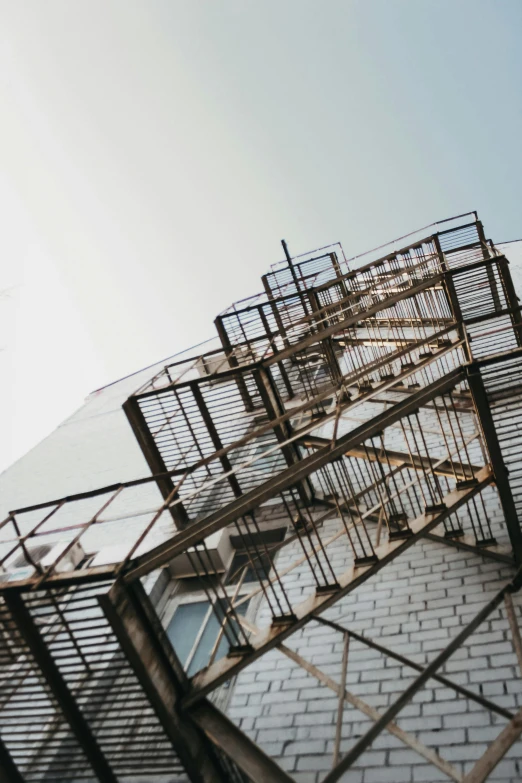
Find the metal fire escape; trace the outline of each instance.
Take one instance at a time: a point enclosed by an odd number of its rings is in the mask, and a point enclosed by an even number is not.
[[[123,405],[153,476],[12,512],[3,523],[2,567],[22,553],[31,571],[24,580],[6,575],[1,583],[3,635],[0,652],[0,772],[10,781],[141,780],[184,771],[193,781],[292,781],[291,777],[218,710],[208,696],[263,655],[277,648],[339,697],[334,764],[324,783],[339,780],[384,729],[391,732],[450,779],[475,783],[484,779],[522,733],[522,717],[440,674],[441,666],[502,603],[505,607],[522,675],[522,644],[511,597],[522,585],[522,463],[516,441],[522,418],[522,319],[506,259],[486,238],[475,212],[404,240],[404,246],[352,268],[337,245],[297,259],[288,258],[263,277],[263,293],[232,306],[215,320],[221,349],[167,366]],[[323,616],[324,612],[425,538],[513,566],[513,578],[426,668]],[[393,723],[396,716],[431,677],[502,718],[506,726],[465,778],[450,762]],[[219,659],[215,648],[209,664],[189,679],[170,644],[142,583],[183,556],[211,599],[228,653]],[[382,713],[346,689],[345,666],[350,641],[364,644],[411,667],[418,674],[395,703]],[[241,613],[242,598],[229,592],[209,550],[209,537],[224,529],[239,539],[259,582],[251,590],[262,595],[268,621],[255,627]],[[311,623],[335,630],[343,644],[342,676],[339,683],[286,645],[294,634]],[[127,533],[116,562],[75,564],[74,570],[60,567],[75,546],[123,522]],[[351,704],[374,722],[343,756],[339,749],[344,704]],[[35,547],[60,532],[70,543],[43,567],[34,555]],[[282,543],[263,544],[262,531],[274,516],[288,531]],[[295,551],[294,561],[281,570],[275,552]],[[289,583],[296,572],[307,575],[297,598]],[[268,555],[273,563],[269,575],[261,567]]]

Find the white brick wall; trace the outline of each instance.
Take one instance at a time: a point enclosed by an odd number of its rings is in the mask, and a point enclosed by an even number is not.
[[[327,612],[326,616],[423,665],[432,660],[512,575],[512,569],[426,540],[416,545]],[[239,675],[227,714],[299,781],[319,781],[331,767],[337,706],[337,696],[279,651],[273,651]],[[468,771],[507,722],[442,685],[431,680],[399,714],[397,724],[437,751],[461,772]],[[504,610],[498,610],[440,670],[451,679],[513,711],[522,707],[522,681],[509,635],[509,628]],[[382,734],[342,781],[369,783],[408,783],[412,781],[440,781],[449,779],[389,733]],[[351,640],[346,689],[381,711],[395,700],[416,675],[415,671]],[[340,678],[342,636],[335,631],[313,623],[290,639],[288,646],[338,682]],[[341,750],[345,751],[371,726],[371,721],[353,707],[345,705]],[[515,745],[489,779],[513,783],[522,779],[522,743]],[[278,562],[283,568],[298,552],[282,553]],[[517,609],[522,627],[522,596],[516,596]],[[267,621],[266,608],[261,607],[260,625]]]

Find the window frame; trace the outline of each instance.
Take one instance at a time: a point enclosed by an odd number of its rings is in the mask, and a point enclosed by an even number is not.
[[[213,608],[216,600],[213,595],[210,604],[208,595],[202,586],[192,589],[183,589],[183,579],[176,579],[172,578],[166,591],[170,594],[166,598],[164,607],[160,613],[160,620],[167,636],[167,630],[179,606],[201,603],[209,603],[207,610],[185,662],[181,662],[184,670],[188,672],[191,664],[208,623],[213,615],[215,616]],[[240,585],[239,589],[237,584],[224,585],[224,590],[229,598],[239,599],[252,592],[254,583],[249,582]],[[254,623],[258,608],[262,598],[262,593],[252,597],[248,604],[247,610],[244,617],[247,622]],[[170,643],[174,648],[173,644],[169,639]]]
[[[186,660],[181,662],[184,669],[187,673],[197,652],[198,646],[209,622],[214,613],[215,596],[210,595],[211,601],[209,602],[209,591],[205,591],[198,578],[195,578],[197,585],[190,585],[189,579],[171,577],[165,589],[158,612],[159,618],[166,634],[169,626],[178,608],[183,605],[202,603],[210,603]],[[257,579],[243,583],[241,575],[234,583],[227,583],[228,579],[233,576],[232,569],[236,554],[246,551],[242,548],[236,546],[225,571],[220,575],[222,580],[222,588],[228,597],[237,601],[255,590],[255,585],[259,586],[261,582]],[[257,613],[263,598],[263,592],[261,589],[257,595],[253,595],[243,616],[247,623],[255,624]],[[269,577],[280,547],[287,534],[288,530],[287,525],[282,525],[275,530],[281,529],[281,536],[280,541],[266,541],[268,548],[275,544],[279,544],[271,561],[271,567],[266,577]],[[274,529],[270,527],[261,532],[270,536]],[[246,571],[252,566],[248,562],[242,567]],[[223,636],[221,624],[218,635]]]

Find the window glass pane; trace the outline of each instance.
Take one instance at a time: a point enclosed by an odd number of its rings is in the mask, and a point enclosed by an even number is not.
[[[213,612],[208,621],[188,670],[188,675],[191,676],[204,667],[208,665],[209,659],[220,629],[220,622]],[[218,647],[217,653],[214,659],[216,661],[227,654],[230,645],[224,632]],[[243,616],[245,615],[248,607],[248,601],[246,601],[237,608],[237,612]]]
[[[203,602],[182,604],[177,608],[172,619],[167,628],[167,634],[172,645],[182,664],[185,665],[189,654],[193,646],[202,625],[205,616],[209,607],[208,600]]]
[[[193,658],[188,670],[189,677],[191,676],[202,668],[207,665],[212,650],[218,635],[220,625],[216,616],[213,612],[208,621]],[[216,660],[224,655],[228,652],[228,645],[226,636],[223,634],[216,657]]]

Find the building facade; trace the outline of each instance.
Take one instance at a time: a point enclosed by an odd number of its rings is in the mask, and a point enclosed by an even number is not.
[[[473,212],[418,233],[350,263],[337,245],[275,265],[263,279],[264,292],[233,306],[216,318],[216,340],[94,392],[78,412],[0,477],[3,522],[1,531],[0,770],[7,781],[264,781],[396,783],[522,779],[522,668],[520,568],[522,558],[519,430],[522,377],[521,317],[516,295],[518,244],[491,244]]]

